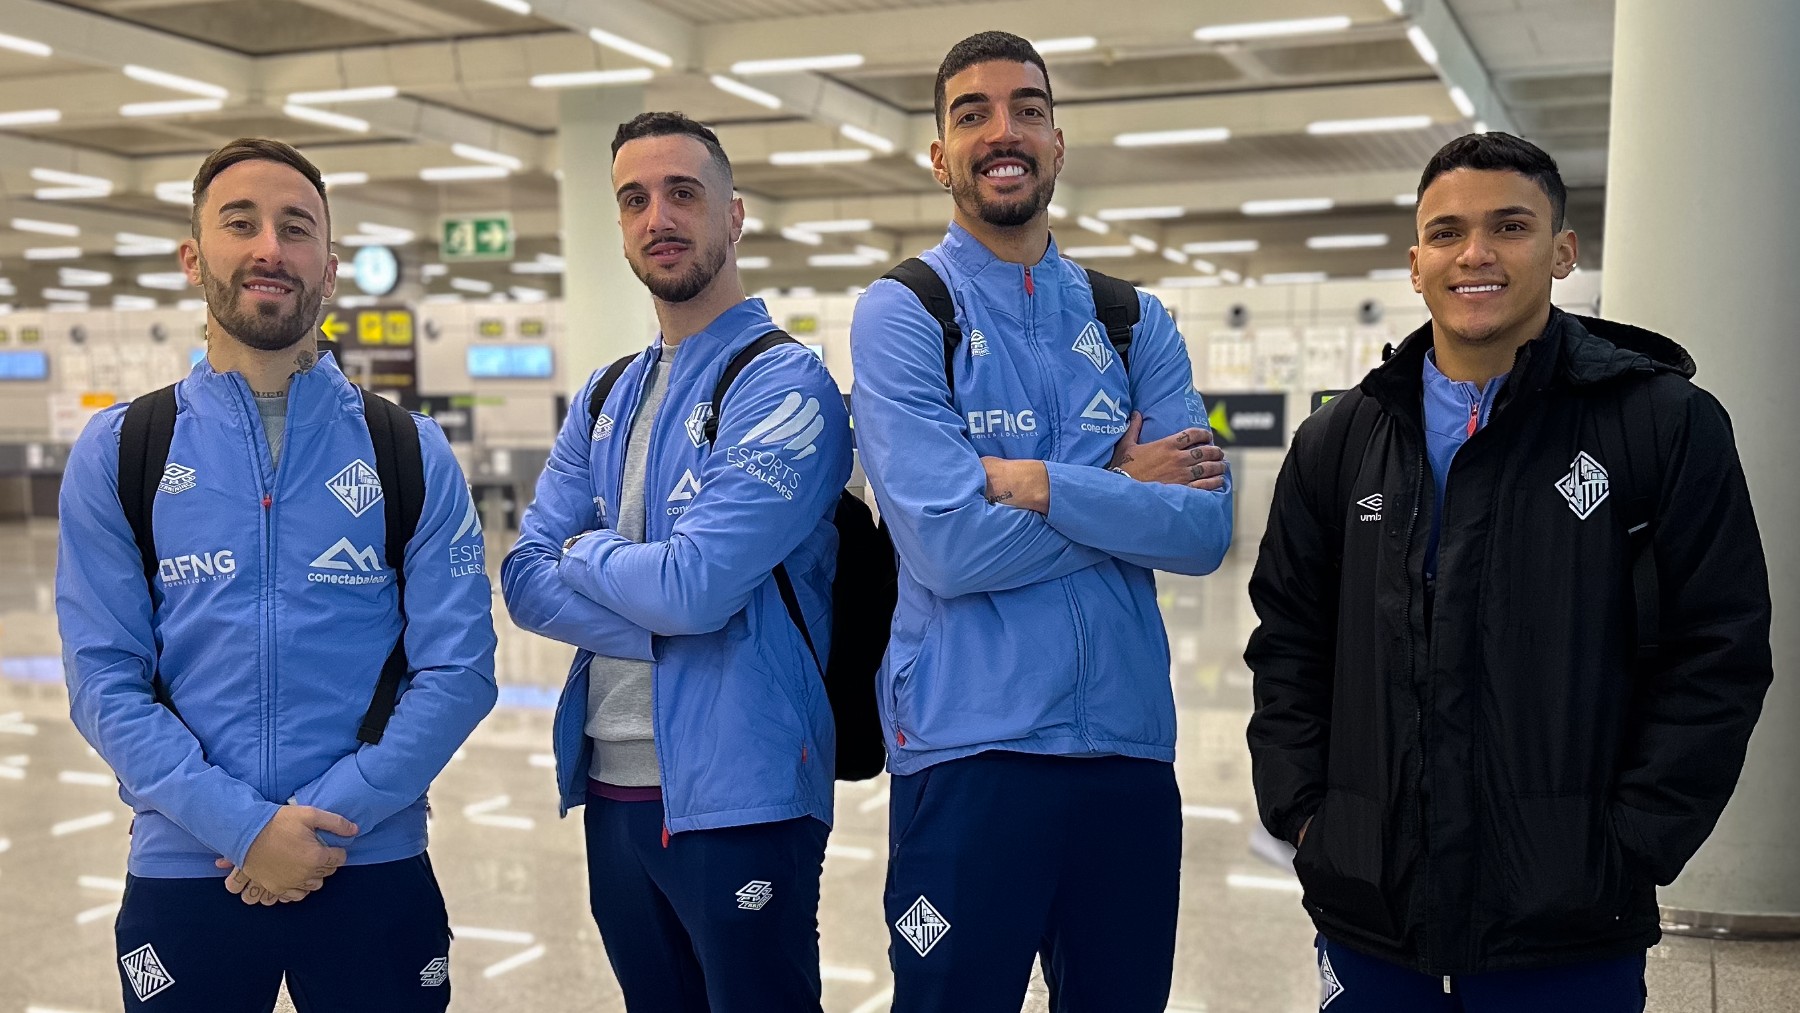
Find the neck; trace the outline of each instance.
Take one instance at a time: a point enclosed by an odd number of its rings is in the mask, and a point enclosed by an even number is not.
[[[1048,211],[1040,211],[1033,219],[1019,226],[996,226],[975,215],[966,215],[959,206],[953,216],[953,221],[971,235],[999,259],[1006,262],[1030,266],[1038,262],[1046,251],[1050,237]]]
[[[311,367],[318,358],[316,331],[312,331],[293,345],[281,350],[265,351],[250,347],[229,333],[209,314],[207,327],[208,345],[207,358],[215,373],[237,372],[243,375],[253,393],[268,394],[286,392],[290,377],[295,373]]]
[[[681,303],[668,303],[656,298],[654,303],[663,343],[673,346],[704,329],[722,314],[747,298],[737,272],[735,262],[729,261],[707,288],[693,298]]]
[[[1518,325],[1484,342],[1468,342],[1450,333],[1437,321],[1433,320],[1433,343],[1436,365],[1447,378],[1455,381],[1482,384],[1511,371],[1519,349],[1542,334],[1546,329],[1550,315],[1550,305],[1545,305],[1542,310]]]

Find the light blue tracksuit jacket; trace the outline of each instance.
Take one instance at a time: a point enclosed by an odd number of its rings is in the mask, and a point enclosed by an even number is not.
[[[1158,300],[1141,292],[1128,374],[1106,340],[1084,269],[1061,257],[1053,240],[1041,260],[1028,267],[1002,261],[954,224],[941,244],[922,255],[952,291],[964,337],[956,350],[954,398],[946,386],[941,328],[911,292],[893,280],[876,281],[857,304],[852,326],[856,426],[863,465],[901,557],[899,604],[877,694],[889,740],[889,769],[900,775],[990,749],[1065,755],[1115,755],[1172,761],[1176,727],[1165,629],[1158,609],[1153,569],[1204,575],[1219,566],[1231,538],[1231,492],[1147,484],[1105,469],[1134,409],[1144,415],[1143,443],[1206,421],[1183,340]],[[982,456],[1045,460],[1050,483],[1049,515],[986,502]]]

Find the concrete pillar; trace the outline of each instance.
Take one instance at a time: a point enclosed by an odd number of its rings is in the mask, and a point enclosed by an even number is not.
[[[612,195],[610,146],[618,126],[646,109],[642,86],[573,88],[560,94],[561,187],[564,320],[563,375],[584,380],[592,370],[647,346],[658,331],[650,296],[624,259],[616,203]]]
[[[1800,930],[1800,641],[1800,471],[1794,467],[1791,409],[1798,381],[1792,224],[1800,218],[1800,101],[1800,3],[1788,0],[1617,0],[1602,314],[1669,334],[1689,348],[1700,367],[1696,380],[1718,397],[1731,415],[1767,555],[1773,591],[1775,680],[1749,751],[1747,767],[1718,828],[1676,883],[1661,892],[1665,921],[1728,934]]]

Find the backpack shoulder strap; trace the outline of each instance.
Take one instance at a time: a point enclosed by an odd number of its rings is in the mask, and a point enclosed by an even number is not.
[[[602,413],[605,401],[625,371],[637,357],[639,353],[634,353],[622,357],[611,364],[602,375],[591,390],[588,401],[588,415],[590,432]]]
[[[1619,408],[1611,420],[1599,423],[1597,430],[1614,500],[1613,512],[1625,531],[1630,561],[1635,613],[1636,658],[1640,664],[1651,664],[1660,648],[1660,582],[1653,545],[1661,471],[1657,417],[1653,404],[1654,380],[1627,380]]]
[[[943,337],[945,378],[949,389],[954,393],[954,376],[953,367],[955,352],[962,339],[962,332],[955,318],[955,305],[951,292],[941,277],[922,259],[915,257],[902,261],[882,277],[898,281],[914,293],[924,307],[939,323]]]
[[[362,389],[364,415],[374,452],[376,470],[382,485],[386,527],[385,558],[394,575],[396,590],[402,613],[401,630],[380,674],[375,691],[358,733],[359,740],[372,745],[379,742],[396,705],[401,682],[410,670],[405,651],[404,564],[406,549],[414,534],[422,511],[425,493],[422,453],[417,429],[409,411],[379,396]]]
[[[1120,360],[1122,368],[1129,374],[1130,347],[1133,339],[1133,329],[1142,315],[1137,289],[1129,282],[1109,276],[1092,269],[1086,269],[1096,308],[1096,316],[1106,329],[1108,338]]]
[[[745,368],[758,356],[770,349],[779,345],[798,342],[784,331],[778,328],[763,334],[733,356],[726,366],[714,388],[711,402],[713,409],[704,426],[705,438],[709,445],[716,443],[719,421],[723,413],[723,401],[729,389]]]
[[[1341,559],[1343,526],[1357,475],[1379,411],[1379,403],[1364,394],[1360,388],[1352,388],[1334,399],[1335,404],[1328,418],[1323,444],[1323,453],[1336,456],[1326,458],[1336,462],[1326,513],[1321,518],[1327,527],[1329,543],[1337,547],[1334,556]]]
[[[125,411],[121,428],[117,474],[118,495],[124,515],[132,531],[139,550],[147,583],[153,588],[158,564],[152,519],[155,496],[167,465],[178,407],[175,384],[135,398]]]

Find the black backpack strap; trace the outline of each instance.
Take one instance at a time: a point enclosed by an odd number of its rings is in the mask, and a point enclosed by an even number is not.
[[[1660,443],[1652,400],[1654,383],[1650,379],[1628,378],[1622,401],[1610,425],[1603,421],[1598,428],[1614,503],[1613,512],[1625,530],[1630,561],[1635,613],[1636,658],[1641,667],[1653,663],[1660,647],[1660,581],[1653,545],[1661,469],[1657,460]]]
[[[1335,454],[1336,467],[1325,514],[1320,517],[1328,533],[1328,543],[1337,547],[1333,556],[1341,562],[1344,524],[1356,479],[1379,412],[1379,403],[1358,388],[1352,388],[1332,400],[1323,443],[1325,454]]]
[[[723,401],[729,389],[741,373],[755,358],[771,348],[784,344],[798,343],[782,329],[775,329],[763,334],[737,353],[727,364],[716,385],[712,397],[712,412],[704,426],[705,439],[709,445],[716,442],[719,422],[723,412]]]
[[[405,649],[406,626],[404,565],[406,548],[416,531],[426,492],[419,435],[410,413],[394,403],[364,390],[362,394],[365,418],[374,451],[376,470],[382,485],[386,527],[385,558],[394,575],[397,598],[401,608],[401,628],[383,668],[358,733],[359,741],[372,745],[379,743],[397,703],[400,687],[410,668]]]
[[[1137,289],[1130,283],[1091,269],[1086,269],[1096,308],[1096,316],[1103,326],[1124,370],[1129,373],[1130,348],[1133,340],[1133,329],[1142,315]]]
[[[167,464],[178,410],[175,385],[171,385],[134,399],[127,408],[122,421],[117,472],[118,498],[139,550],[148,591],[153,603],[158,565],[153,523],[154,501]],[[174,706],[161,679],[158,664],[151,672],[153,698],[174,711]]]
[[[954,392],[954,359],[956,350],[962,339],[962,332],[956,321],[955,304],[950,291],[941,277],[923,260],[915,257],[905,260],[882,276],[897,281],[914,293],[924,307],[939,323],[943,337],[945,379],[950,392]]]
[[[825,674],[825,666],[816,649],[790,577],[783,563],[778,563],[773,571],[778,590],[791,620],[802,636],[822,678]]]
[[[609,366],[591,390],[588,401],[588,416],[590,433],[596,424],[602,412],[605,401],[623,374],[640,353],[634,353],[620,358]]]

